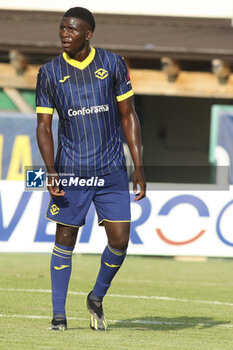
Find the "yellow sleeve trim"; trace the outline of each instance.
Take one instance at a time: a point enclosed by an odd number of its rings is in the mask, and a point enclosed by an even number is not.
[[[120,102],[128,98],[133,95],[134,95],[133,90],[131,90],[126,93],[122,95],[116,97],[117,101]]]
[[[36,107],[36,113],[39,114],[53,114],[53,110],[54,110],[53,108],[43,107]]]

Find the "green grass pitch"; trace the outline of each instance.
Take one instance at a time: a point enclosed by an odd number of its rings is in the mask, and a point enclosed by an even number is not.
[[[120,350],[137,349],[144,350],[148,349],[165,350],[173,349],[182,350],[233,350],[233,265],[231,259],[210,259],[205,262],[185,261],[178,261],[173,259],[146,257],[127,257],[123,266],[116,277],[104,301],[104,308],[109,330],[105,332],[94,332],[89,327],[89,316],[85,306],[85,296],[92,288],[99,268],[100,256],[94,255],[73,255],[73,268],[67,303],[68,330],[64,332],[53,332],[48,330],[51,319],[51,299],[49,270],[50,258],[49,254],[0,254],[0,349],[18,350],[47,349],[83,350],[96,349]]]

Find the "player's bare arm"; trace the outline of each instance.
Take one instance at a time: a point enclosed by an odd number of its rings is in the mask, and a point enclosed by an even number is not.
[[[48,114],[37,114],[37,138],[40,151],[45,163],[47,169],[48,175],[48,185],[49,183],[48,189],[51,196],[56,197],[60,196],[64,196],[65,192],[63,190],[59,190],[59,187],[55,184],[57,183],[54,179],[58,180],[59,177],[55,169],[54,162],[54,149],[52,129],[51,130],[52,122],[52,115]]]
[[[131,97],[118,103],[119,108],[122,118],[122,126],[126,139],[128,146],[129,147],[134,164],[135,169],[132,175],[133,187],[134,192],[137,193],[137,183],[140,188],[140,192],[136,195],[135,200],[140,200],[146,196],[146,182],[143,170],[141,150],[141,137],[140,126],[139,122],[138,117],[134,108],[133,97]]]

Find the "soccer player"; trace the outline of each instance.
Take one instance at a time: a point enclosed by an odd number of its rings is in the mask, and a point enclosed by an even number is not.
[[[63,330],[67,328],[65,305],[71,270],[71,261],[79,227],[85,224],[85,217],[92,201],[97,211],[99,224],[105,227],[108,243],[102,255],[99,273],[92,291],[88,294],[86,302],[90,315],[90,327],[94,330],[106,330],[106,325],[102,303],[113,278],[125,259],[130,229],[130,204],[127,173],[120,132],[119,115],[121,119],[121,123],[134,163],[132,178],[136,201],[145,197],[146,187],[141,156],[140,126],[133,104],[133,93],[127,68],[124,59],[118,55],[99,48],[94,48],[89,44],[95,29],[95,21],[91,12],[81,7],[76,7],[68,10],[62,18],[59,33],[63,49],[63,53],[39,69],[36,93],[37,119],[37,134],[38,144],[48,172],[48,187],[51,197],[46,216],[57,223],[55,243],[51,260],[51,273],[53,316],[51,326],[51,330]],[[53,136],[51,129],[53,110],[58,112],[59,118],[57,154],[54,160]],[[68,187],[58,186],[58,179],[69,179],[69,173],[79,177],[80,185],[74,182]],[[87,182],[93,177],[100,180],[99,185],[87,186]],[[139,184],[139,192],[136,191]]]

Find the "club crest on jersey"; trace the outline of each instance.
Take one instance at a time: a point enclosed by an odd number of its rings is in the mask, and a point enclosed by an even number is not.
[[[58,214],[59,210],[60,210],[58,206],[55,204],[53,204],[50,209],[51,214],[54,215]]]
[[[108,71],[102,68],[101,68],[96,71],[95,72],[95,76],[98,78],[103,80],[104,79],[108,76]]]

